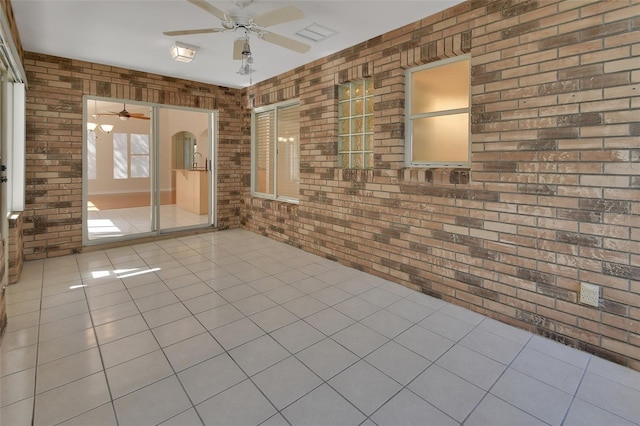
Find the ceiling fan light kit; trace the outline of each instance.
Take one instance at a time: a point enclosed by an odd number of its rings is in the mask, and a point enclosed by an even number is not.
[[[103,133],[108,134],[113,130],[114,126],[110,124],[100,124],[93,122],[87,122],[87,130],[90,132],[94,132],[98,129],[102,131]]]
[[[115,125],[107,124],[100,124],[99,128],[105,133],[108,134],[113,130],[114,126]]]
[[[101,113],[97,112],[97,101],[94,100],[94,113],[91,117],[96,121],[87,121],[87,132],[93,133],[97,130],[99,130],[106,134],[108,134],[112,132],[115,126],[113,124],[101,123],[98,122],[101,116],[117,116],[120,120],[125,121],[129,120],[131,118],[143,120],[150,120],[150,117],[145,116],[143,113],[131,113],[126,110],[126,104],[123,104],[123,110],[119,112],[112,112],[112,111]]]
[[[97,122],[100,116],[97,111],[97,101],[94,101],[94,113],[91,117],[96,120],[96,122],[88,121],[87,124],[87,130],[90,132],[94,132],[98,129],[102,131],[103,133],[108,134],[112,131],[114,127],[113,125],[104,123],[100,124]]]
[[[251,49],[249,43],[248,36],[244,43],[241,53],[244,56],[250,56],[251,54]]]
[[[171,48],[170,51],[172,57],[175,61],[188,63],[192,61],[195,57],[198,49],[196,46],[188,45],[188,44],[176,41]]]

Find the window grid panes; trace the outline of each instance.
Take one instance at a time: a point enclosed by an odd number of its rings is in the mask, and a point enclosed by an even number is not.
[[[149,135],[141,134],[113,133],[113,179],[146,178],[150,177],[149,170],[150,159],[149,142]]]
[[[150,156],[149,143],[149,136],[145,134],[130,134],[131,142],[131,156],[130,160],[131,164],[131,170],[130,174],[132,178],[147,178],[150,176],[149,171],[149,160]]]
[[[128,148],[127,133],[113,133],[113,179],[128,179]]]
[[[409,71],[407,77],[407,135],[406,152],[407,164],[415,166],[457,167],[469,165],[469,131],[470,61],[468,55],[458,58],[448,59],[414,69]]]
[[[346,83],[339,86],[338,113],[338,160],[340,168],[361,169],[373,168],[374,164],[373,157],[374,119],[374,88],[373,79],[369,78],[353,82]]]

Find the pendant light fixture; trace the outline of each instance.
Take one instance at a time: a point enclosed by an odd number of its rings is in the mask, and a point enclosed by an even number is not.
[[[90,132],[95,132],[96,128],[100,129],[103,133],[108,134],[113,130],[114,126],[110,124],[103,123],[102,125],[97,123],[99,116],[97,112],[97,102],[98,101],[94,100],[94,113],[91,117],[97,121],[93,122],[87,121],[87,130]]]

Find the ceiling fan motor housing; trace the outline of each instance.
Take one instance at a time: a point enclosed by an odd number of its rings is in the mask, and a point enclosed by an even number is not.
[[[234,3],[235,4],[240,8],[244,8],[251,4],[254,1],[252,0],[235,0]]]

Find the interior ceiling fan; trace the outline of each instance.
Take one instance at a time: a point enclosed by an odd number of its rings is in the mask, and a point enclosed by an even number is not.
[[[142,113],[130,113],[130,112],[126,110],[126,104],[123,104],[123,110],[119,112],[116,112],[110,111],[107,113],[100,113],[97,115],[114,115],[118,116],[121,120],[127,120],[131,118],[137,119],[148,120],[151,118],[146,116]]]
[[[187,1],[220,19],[222,28],[211,28],[175,31],[169,31],[162,33],[168,36],[176,36],[234,31],[240,29],[245,31],[244,36],[235,40],[232,59],[241,60],[243,56],[242,51],[248,36],[252,34],[270,43],[301,53],[307,52],[311,46],[291,38],[267,31],[265,28],[279,24],[299,19],[304,18],[303,12],[297,6],[286,6],[258,16],[254,16],[244,9],[254,1],[252,0],[237,0],[233,2],[241,9],[226,13],[203,0],[187,0]]]

